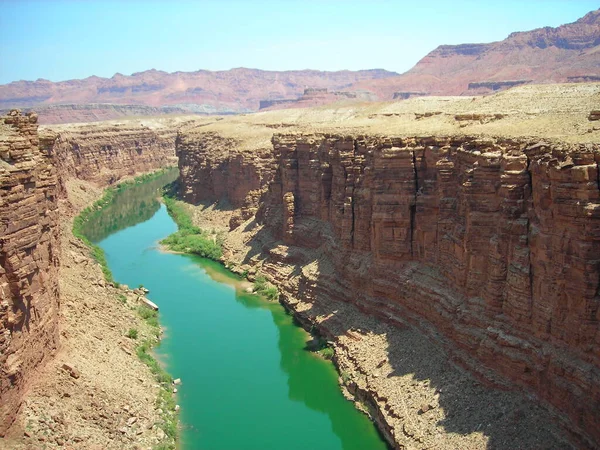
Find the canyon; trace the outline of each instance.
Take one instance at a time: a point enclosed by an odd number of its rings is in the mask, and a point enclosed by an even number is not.
[[[136,319],[134,311],[114,299],[125,291],[104,282],[100,269],[70,232],[73,215],[99,197],[101,189],[128,177],[179,162],[179,196],[194,207],[194,219],[200,226],[225,231],[223,263],[252,279],[261,273],[279,288],[281,301],[303,326],[321,334],[333,346],[342,386],[347,396],[368,412],[392,448],[596,448],[600,439],[600,358],[598,256],[600,129],[591,118],[600,100],[600,83],[551,85],[523,85],[485,97],[414,97],[398,102],[269,111],[250,115],[211,117],[185,116],[122,119],[99,123],[43,126],[38,135],[36,114],[9,113],[2,126],[2,254],[2,377],[2,435],[21,448],[45,442],[52,448],[66,442],[74,448],[109,448],[113,440],[121,445],[159,443],[160,433],[151,427],[129,432],[127,420],[156,421],[154,381],[123,334]],[[61,411],[67,419],[40,421],[44,410]],[[114,366],[126,380],[115,384]],[[50,441],[37,440],[50,431]]]

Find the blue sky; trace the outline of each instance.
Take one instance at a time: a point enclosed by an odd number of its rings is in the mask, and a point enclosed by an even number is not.
[[[600,6],[599,0],[505,0],[501,1],[469,0],[360,1],[356,0],[303,0],[137,1],[54,1],[0,0],[0,83],[41,78],[57,81],[94,75],[109,77],[118,72],[126,75],[153,68],[167,71],[224,70],[236,67],[248,67],[269,70],[317,69],[327,70],[383,68],[399,72],[406,71],[427,53],[439,45],[502,40],[512,31],[523,31],[544,26],[556,26],[574,21]]]

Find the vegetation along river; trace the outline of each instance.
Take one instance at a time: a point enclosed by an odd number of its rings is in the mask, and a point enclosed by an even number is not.
[[[100,217],[88,223],[84,231],[87,237],[103,249],[115,280],[133,287],[143,285],[150,290],[148,297],[160,307],[160,322],[167,332],[155,353],[175,379],[180,377],[183,383],[178,387],[177,402],[180,406],[181,446],[182,450],[305,449],[382,450],[386,448],[372,423],[341,395],[333,364],[304,349],[310,336],[296,325],[281,305],[244,292],[240,279],[215,262],[194,256],[166,253],[159,250],[158,241],[176,231],[177,227],[162,204],[157,201],[158,188],[177,176],[171,172],[157,179],[122,190],[115,195]]]

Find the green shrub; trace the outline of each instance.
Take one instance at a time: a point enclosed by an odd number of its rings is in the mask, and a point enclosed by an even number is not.
[[[322,349],[318,352],[324,359],[330,360],[332,359],[334,355],[334,351],[333,348],[329,347],[327,347]]]
[[[273,285],[269,285],[263,292],[263,295],[270,301],[274,301],[278,300],[279,296],[279,292],[277,288]]]
[[[127,297],[125,295],[121,294],[119,294],[118,297],[117,297],[120,302],[124,304],[127,302]]]
[[[175,450],[176,448],[175,444],[171,442],[167,443],[163,443],[165,442],[158,444],[153,447],[153,450]]]
[[[127,337],[133,339],[137,339],[138,337],[138,333],[137,329],[133,328],[130,328],[127,333]]]
[[[267,280],[265,276],[261,274],[256,276],[254,283],[255,292],[270,301],[277,301],[279,298],[279,292],[277,288],[269,282]]]
[[[139,359],[147,365],[155,376],[158,382],[168,384],[172,383],[172,378],[159,364],[149,352],[152,346],[152,342],[148,340],[144,340],[136,349],[136,353]]]
[[[139,305],[137,309],[139,315],[152,327],[159,328],[158,312],[145,306]]]
[[[185,206],[165,192],[163,199],[169,213],[177,225],[179,230],[161,241],[161,243],[173,251],[188,253],[215,260],[220,260],[222,253],[221,245],[222,237],[220,240],[218,234],[215,236],[202,230],[193,224],[191,217]]]

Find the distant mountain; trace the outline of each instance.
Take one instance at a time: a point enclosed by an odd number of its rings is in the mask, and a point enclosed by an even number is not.
[[[375,92],[383,99],[403,98],[413,95],[442,95],[481,94],[528,82],[547,83],[600,81],[600,10],[595,10],[575,22],[554,28],[546,27],[525,32],[515,32],[502,41],[485,44],[441,45],[426,56],[407,72],[398,76],[380,80],[358,82],[349,89],[368,89]]]
[[[332,90],[341,90],[356,82],[376,80],[398,75],[397,73],[379,69],[370,70],[329,72],[312,70],[286,71],[280,72],[241,68],[225,71],[206,71],[169,73],[153,69],[128,76],[117,74],[111,78],[91,77],[85,79],[56,82],[40,79],[36,81],[19,81],[0,86],[0,109],[15,107],[25,108],[39,105],[104,103],[115,104],[143,105],[152,107],[173,106],[196,112],[240,112],[258,110],[260,100],[294,98],[303,94],[305,88],[326,88]]]
[[[128,76],[117,74],[110,78],[92,77],[55,83],[47,80],[19,81],[0,86],[0,110],[15,107],[40,109],[40,121],[45,123],[107,119],[150,111],[154,114],[172,112],[219,113],[223,114],[256,111],[261,105],[270,109],[311,106],[338,101],[360,101],[402,99],[418,95],[470,95],[483,94],[525,83],[547,83],[600,81],[600,10],[595,10],[575,22],[554,28],[547,27],[525,32],[512,33],[503,41],[484,44],[441,45],[422,59],[409,71],[401,75],[381,69],[328,72],[313,70],[285,71],[280,72],[241,68],[224,71],[206,71],[169,73],[153,69]]]

